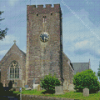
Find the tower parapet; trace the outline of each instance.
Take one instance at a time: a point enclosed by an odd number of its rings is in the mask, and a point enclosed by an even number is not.
[[[37,5],[37,8],[36,5],[27,5],[27,14],[37,14],[37,13],[39,14],[46,13],[44,14],[48,13],[52,13],[50,12],[54,13],[53,12],[59,13],[61,11],[60,4],[54,4],[54,6],[53,8],[51,4],[46,4],[46,7],[45,7],[42,5]]]

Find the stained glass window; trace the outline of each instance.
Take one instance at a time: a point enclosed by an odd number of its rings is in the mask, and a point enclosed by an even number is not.
[[[19,78],[19,71],[18,62],[16,62],[15,60],[11,62],[10,69],[10,78]]]
[[[10,78],[14,78],[14,68],[11,67],[10,70]]]
[[[19,78],[19,68],[15,68],[15,78]]]

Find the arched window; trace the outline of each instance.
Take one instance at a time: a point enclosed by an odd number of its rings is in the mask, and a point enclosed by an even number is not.
[[[14,79],[19,78],[19,69],[18,62],[14,60],[14,61],[11,62],[10,67],[10,78],[16,78]]]

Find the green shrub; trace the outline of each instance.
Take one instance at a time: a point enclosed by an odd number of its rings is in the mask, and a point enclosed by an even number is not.
[[[100,89],[100,81],[99,83],[99,91]]]
[[[52,76],[51,74],[47,75],[43,78],[45,79],[41,79],[41,83],[40,84],[43,89],[46,89],[46,91],[55,91],[55,86],[57,86],[61,85],[59,80],[54,76],[56,75]]]
[[[94,93],[99,90],[99,82],[97,76],[95,76],[95,72],[93,72],[90,68],[89,70],[83,71],[79,73],[78,72],[75,76],[74,74],[73,83],[75,85],[74,89],[77,91],[82,92],[85,87],[87,87],[88,88],[90,93]]]

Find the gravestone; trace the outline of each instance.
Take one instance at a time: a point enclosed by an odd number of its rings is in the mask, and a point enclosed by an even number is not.
[[[83,96],[89,96],[89,89],[88,88],[84,88],[83,91]]]
[[[32,89],[27,86],[29,85],[25,85],[25,90],[30,90]]]
[[[28,85],[25,85],[25,88],[28,88]]]
[[[38,91],[38,85],[40,84],[33,84],[33,89],[37,89]]]
[[[70,84],[68,88],[69,91],[75,91],[74,86],[74,84]]]
[[[63,90],[63,86],[55,86],[55,95],[60,94],[64,94]]]
[[[68,85],[69,85],[67,80],[66,79],[63,83],[63,90],[68,90]]]
[[[40,85],[37,86],[37,91],[40,91],[41,89]]]

